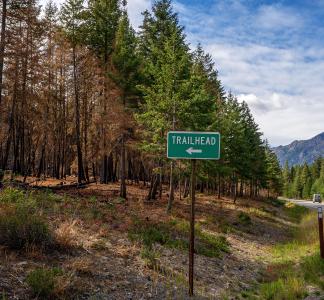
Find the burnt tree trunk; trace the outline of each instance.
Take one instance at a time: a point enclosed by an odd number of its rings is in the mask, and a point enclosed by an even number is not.
[[[79,95],[78,86],[77,79],[78,81],[77,74],[76,47],[74,44],[73,49],[73,77],[74,81],[75,113],[75,120],[76,138],[77,150],[78,172],[78,183],[80,183],[85,180],[83,165],[82,152],[81,140],[80,125],[80,110]]]
[[[2,0],[2,9],[1,28],[0,47],[0,107],[1,109],[2,99],[3,79],[4,58],[4,57],[6,41],[6,29],[7,9],[7,0]],[[0,115],[1,117],[1,113]],[[0,120],[1,122],[1,118]]]

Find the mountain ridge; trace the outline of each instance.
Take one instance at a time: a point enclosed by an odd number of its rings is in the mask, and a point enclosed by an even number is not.
[[[272,148],[278,158],[280,165],[282,166],[288,161],[289,166],[296,165],[300,165],[304,163],[310,164],[314,162],[318,157],[324,157],[324,132],[323,132],[307,140],[296,140],[287,145],[281,145],[277,147]]]

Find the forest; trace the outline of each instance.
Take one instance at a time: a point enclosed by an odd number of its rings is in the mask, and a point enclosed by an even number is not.
[[[324,196],[324,159],[320,157],[315,160],[313,164],[309,165],[306,164],[289,167],[288,162],[285,165],[283,171],[283,195],[288,198],[307,199],[311,199],[313,194],[318,193]]]
[[[317,159],[314,164],[282,168],[255,120],[247,103],[238,99],[235,86],[229,87],[220,79],[222,73],[212,55],[206,52],[201,44],[191,45],[171,0],[153,0],[151,9],[142,13],[143,20],[139,28],[133,28],[129,18],[126,0],[65,0],[59,7],[51,0],[43,8],[38,0],[0,0],[1,21],[0,56],[0,299],[188,299],[188,293],[198,299],[302,299],[323,297],[323,262],[318,251],[317,213],[277,197],[283,193],[286,197],[307,198],[314,192],[324,192],[324,159]],[[220,135],[220,159],[191,161],[167,158],[167,140],[169,131],[194,131],[214,133],[210,139],[201,139],[198,144],[217,144]]]
[[[233,93],[225,90],[211,56],[199,45],[193,46],[188,43],[184,28],[181,24],[170,0],[158,0],[153,3],[152,10],[143,12],[143,23],[137,31],[133,29],[128,18],[126,1],[112,0],[65,0],[60,9],[50,0],[43,9],[36,0],[2,0],[0,61],[0,181],[8,173],[12,178],[18,174],[24,178],[33,177],[38,181],[51,177],[62,180],[68,176],[74,176],[77,184],[96,182],[107,184],[112,182],[120,184],[120,197],[127,199],[127,185],[142,183],[148,187],[147,201],[153,200],[161,194],[163,184],[169,186],[167,211],[171,210],[176,190],[185,197],[189,195],[190,164],[186,161],[167,160],[166,155],[166,137],[169,130],[217,131],[221,133],[221,160],[199,162],[197,188],[202,192],[231,196],[235,201],[238,196],[259,197],[262,191],[267,196],[280,194],[282,187],[281,179],[282,173],[276,157],[264,139],[246,103],[238,101]],[[291,169],[290,174],[304,174],[304,169]]]

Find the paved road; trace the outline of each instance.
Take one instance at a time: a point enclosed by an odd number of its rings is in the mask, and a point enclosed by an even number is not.
[[[314,203],[311,201],[303,200],[289,199],[285,198],[281,198],[282,200],[289,201],[297,205],[303,206],[308,208],[310,209],[317,210],[317,208],[321,206],[324,212],[324,204],[323,200],[322,203]]]

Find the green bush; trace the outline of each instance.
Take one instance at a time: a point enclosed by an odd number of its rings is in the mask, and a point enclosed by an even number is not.
[[[21,249],[29,245],[36,245],[40,247],[45,247],[51,244],[53,239],[50,231],[47,225],[40,217],[36,215],[31,213],[26,207],[20,207],[18,208],[13,208],[4,210],[2,214],[0,214],[0,244],[7,246],[12,249]]]
[[[24,192],[21,190],[9,187],[1,191],[0,196],[0,203],[15,203],[26,200],[26,198]]]
[[[310,256],[305,257],[302,262],[301,265],[305,280],[308,282],[313,283],[319,286],[323,289],[324,289],[324,260],[320,257],[319,252],[315,254]]]
[[[261,299],[270,300],[293,300],[304,299],[307,295],[306,289],[305,282],[299,278],[295,277],[290,277],[286,279],[280,279],[276,281],[264,284],[261,287],[260,293]]]
[[[152,268],[155,266],[160,255],[161,254],[157,251],[155,249],[144,246],[143,246],[140,254],[141,258],[145,261],[146,265]]]
[[[147,249],[152,249],[153,244],[157,243],[169,248],[174,248],[182,250],[189,250],[189,223],[187,222],[174,220],[166,224],[148,224],[137,220],[129,232],[129,238],[134,241],[135,240],[142,242]],[[219,257],[222,252],[229,252],[229,245],[225,237],[221,236],[215,236],[203,231],[197,226],[195,230],[196,236],[196,244],[195,249],[198,255],[199,254],[210,257]]]
[[[285,211],[288,217],[294,221],[296,222],[300,222],[305,215],[309,212],[308,208],[307,208],[303,206],[295,205],[294,203],[288,202],[285,205]]]
[[[55,291],[56,282],[58,276],[62,275],[62,271],[60,269],[56,268],[51,269],[43,268],[37,268],[29,273],[26,279],[26,283],[28,284],[31,289],[34,296],[44,298],[48,298],[52,297]]]
[[[282,200],[275,198],[271,198],[267,200],[269,201],[268,202],[275,207],[281,207],[285,205],[285,201],[283,200]]]
[[[229,244],[225,237],[223,236],[215,236],[210,234],[204,233],[202,233],[196,244],[196,249],[197,253],[208,257],[220,257],[222,251],[223,252],[229,252]]]
[[[239,222],[240,224],[245,225],[250,225],[252,224],[251,219],[251,217],[247,214],[243,212],[240,212],[238,216]]]
[[[147,225],[140,222],[136,222],[131,230],[130,229],[129,235],[130,239],[134,241],[134,240],[138,240],[142,242],[146,247],[151,248],[154,243],[165,244],[167,243],[170,238],[170,234],[166,226],[155,224],[147,224]]]

